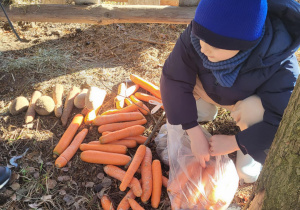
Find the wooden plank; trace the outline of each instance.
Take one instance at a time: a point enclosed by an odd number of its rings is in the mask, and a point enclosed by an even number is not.
[[[80,23],[96,24],[103,25],[118,23],[158,23],[181,24],[188,24],[193,19],[196,8],[194,7],[181,7],[159,6],[149,6],[127,5],[99,5],[95,6],[73,5],[43,5],[29,5],[14,7],[15,6],[7,7],[6,8],[8,15],[12,21],[46,22]],[[0,20],[6,21],[4,14],[0,12]]]
[[[66,4],[67,2],[67,0],[41,0],[41,4]]]
[[[200,0],[179,0],[179,6],[185,7],[186,6],[197,6],[199,4]]]
[[[128,0],[128,5],[160,5],[160,0]]]
[[[160,5],[164,5],[177,6],[179,5],[179,0],[160,0]]]

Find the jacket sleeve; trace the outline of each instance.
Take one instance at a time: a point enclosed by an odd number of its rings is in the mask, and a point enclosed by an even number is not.
[[[181,124],[183,127],[183,129],[188,129],[194,127],[198,125],[197,120],[197,112],[196,103],[195,99],[193,95],[193,90],[196,83],[197,69],[194,65],[195,65],[188,52],[192,49],[187,49],[192,46],[190,42],[191,25],[189,25],[187,29],[182,33],[175,46],[168,58],[165,62],[162,73],[161,77],[160,84],[162,99],[163,104],[166,112],[167,118],[170,124],[176,125]]]
[[[239,132],[236,136],[237,141],[240,148],[243,153],[251,155],[255,160],[259,162],[264,163],[267,153],[267,152],[271,145],[277,131],[278,127],[283,115],[284,111],[287,106],[290,97],[295,85],[297,79],[299,74],[299,68],[297,60],[295,56],[291,56],[293,57],[281,63],[280,69],[269,79],[262,85],[258,89],[256,94],[261,98],[263,106],[265,110],[263,118],[263,121],[256,124],[243,131]]]

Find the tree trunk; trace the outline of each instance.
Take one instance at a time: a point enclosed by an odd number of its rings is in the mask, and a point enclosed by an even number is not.
[[[116,23],[158,23],[181,24],[189,24],[194,16],[196,8],[194,7],[173,7],[167,6],[123,5],[99,5],[89,6],[67,5],[52,5],[49,4],[45,5],[29,5],[16,7],[12,6],[10,8],[6,7],[7,14],[12,21],[46,22],[80,23],[84,23],[104,25]],[[0,12],[0,21],[6,21],[6,18],[2,12]]]
[[[300,163],[300,77],[299,77],[296,85],[284,114],[268,155],[260,176],[256,184],[252,195],[253,199],[249,208],[254,210],[263,209],[271,210],[280,209],[300,209]]]

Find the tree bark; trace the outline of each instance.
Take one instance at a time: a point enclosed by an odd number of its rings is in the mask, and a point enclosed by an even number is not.
[[[275,209],[300,209],[299,199],[300,191],[300,77],[299,77],[296,85],[284,114],[268,155],[262,171],[257,182],[256,183],[252,197],[254,197],[249,209],[268,209],[266,210]]]
[[[6,8],[7,14],[12,21],[46,22],[78,23],[84,23],[104,25],[115,23],[158,23],[181,24],[188,24],[193,19],[196,8],[194,7],[185,7],[155,6],[121,5],[98,5],[90,6],[68,5],[26,5],[24,6]],[[2,12],[0,12],[0,20],[6,21],[6,18]]]

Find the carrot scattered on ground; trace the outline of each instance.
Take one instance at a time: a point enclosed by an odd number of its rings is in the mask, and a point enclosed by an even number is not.
[[[132,209],[133,210],[145,210],[143,207],[138,204],[138,202],[131,198],[128,198],[128,201]]]
[[[148,115],[149,112],[150,114],[150,111],[148,107],[147,107],[144,103],[142,107],[139,107],[139,109],[144,115]],[[130,98],[133,103],[136,103],[140,101],[141,100],[137,99],[134,95],[131,95]]]
[[[68,146],[72,140],[77,131],[83,120],[83,115],[79,114],[78,114],[76,115],[75,115],[72,121],[67,129],[61,138],[56,146],[53,151],[54,157],[59,156]]]
[[[162,185],[167,188],[168,184],[168,178],[164,176],[162,176]]]
[[[149,199],[151,195],[152,191],[152,153],[150,149],[151,148],[146,147],[146,151],[145,155],[141,164],[141,170],[142,188],[143,192],[141,197],[141,201],[144,203],[146,203]]]
[[[138,145],[137,144],[135,140],[121,140],[123,139],[119,140],[109,143],[109,144],[118,145],[123,145],[127,147],[128,148],[134,148]],[[98,141],[92,141],[87,144],[89,144],[104,145],[102,144]]]
[[[93,124],[93,125],[100,126],[106,124],[114,123],[118,122],[131,121],[144,119],[144,117],[141,113],[137,112],[131,112],[127,113],[120,113],[109,115],[99,115],[94,119]]]
[[[62,116],[63,110],[63,105],[62,100],[63,92],[64,88],[63,85],[59,84],[56,84],[53,88],[53,96],[52,96],[55,103],[55,107],[54,110],[55,116],[59,118],[60,117]]]
[[[114,209],[113,205],[111,201],[107,195],[104,195],[102,196],[100,202],[101,200],[101,205],[103,209],[104,210],[114,210]]]
[[[161,99],[161,95],[159,87],[148,81],[144,79],[137,75],[133,74],[132,75],[131,73],[130,78],[132,81],[133,82],[138,85],[144,89],[148,91],[156,97],[160,99]]]
[[[66,126],[68,119],[71,113],[74,106],[74,100],[77,95],[78,94],[80,93],[80,89],[78,87],[74,86],[73,86],[70,91],[67,98],[66,98],[63,111],[61,118],[62,124],[64,126]]]
[[[121,113],[125,113],[137,111],[139,107],[142,107],[142,103],[135,103],[137,104],[133,104],[121,109],[115,109],[106,111],[101,114],[102,115],[107,115]]]
[[[115,98],[116,108],[118,109],[122,109],[124,106],[124,100],[126,96],[126,85],[125,83],[121,83],[118,87],[118,91],[117,94],[118,94]]]
[[[85,128],[77,134],[74,138],[72,142],[60,156],[56,159],[55,164],[56,167],[61,168],[65,166],[70,160],[74,155],[78,149],[80,145],[88,133],[88,129]]]
[[[160,202],[162,189],[162,173],[161,164],[159,160],[155,160],[152,162],[152,166],[153,182],[153,186],[151,200],[151,206],[154,208],[158,208]]]
[[[144,144],[144,143],[147,139],[147,137],[140,135],[139,136],[135,136],[124,138],[125,139],[135,140],[138,144]]]
[[[125,128],[130,127],[134,125],[142,125],[147,123],[147,120],[145,119],[140,119],[142,120],[137,120],[126,122],[117,123],[113,123],[102,125],[98,127],[98,132],[101,133],[105,132],[106,131],[113,131],[120,130]]]
[[[106,135],[100,137],[99,139],[100,143],[104,143],[103,144],[118,140],[123,139],[127,137],[141,135],[144,131],[145,129],[146,128],[140,125],[135,125],[133,126],[116,131],[110,133]]]
[[[34,91],[30,101],[29,106],[26,113],[25,118],[25,122],[26,124],[33,121],[35,117],[35,114],[36,112],[34,108],[36,100],[43,95],[42,94],[42,93],[38,91]]]
[[[129,205],[128,198],[130,198],[135,199],[136,197],[133,192],[131,188],[124,197],[119,204],[117,208],[117,210],[128,210],[130,207],[130,203]]]
[[[134,85],[126,89],[126,97],[129,97],[133,94],[138,90],[140,86],[138,85]]]
[[[110,176],[121,181],[124,179],[126,172],[118,167],[117,167],[113,165],[107,165],[103,168],[105,172],[105,173]],[[132,189],[135,196],[140,197],[142,193],[142,189],[140,183],[137,178],[133,177],[130,181],[129,179],[129,184],[128,186]]]
[[[131,159],[131,157],[123,154],[114,153],[104,152],[99,151],[87,150],[88,151],[83,151],[80,156],[80,157],[82,161],[90,163],[105,164],[119,165],[122,166],[127,164]]]
[[[123,178],[119,188],[120,188],[121,191],[125,191],[130,182],[133,177],[135,173],[139,167],[145,155],[146,151],[146,146],[144,145],[140,145],[137,150],[125,174],[124,178]]]
[[[117,153],[122,154],[126,154],[127,150],[127,147],[123,145],[119,145],[107,144],[98,144],[100,145],[94,144],[81,144],[80,146],[80,150],[83,151],[89,150],[93,150],[105,152]]]
[[[150,100],[156,101],[160,103],[162,103],[162,100],[153,96],[143,93],[139,92],[136,92],[135,95],[136,98],[138,99],[149,103]],[[161,108],[164,108],[162,105]]]

